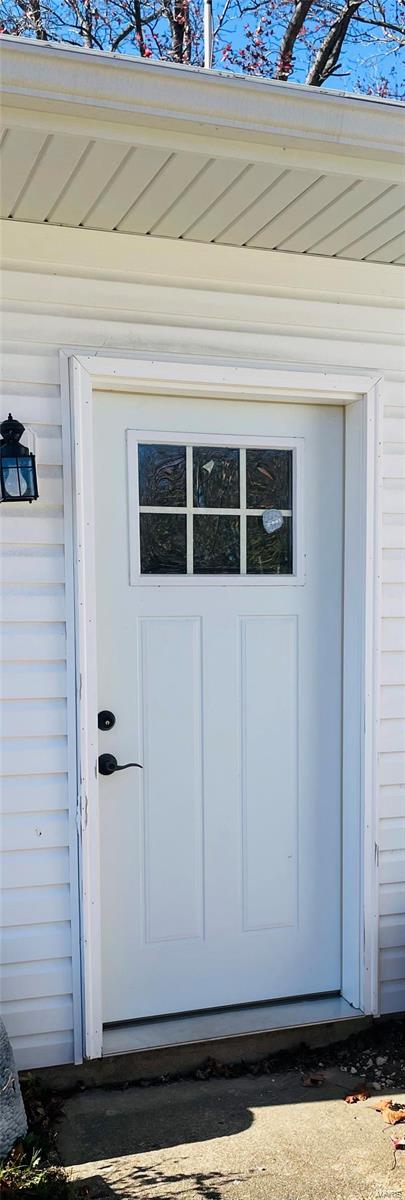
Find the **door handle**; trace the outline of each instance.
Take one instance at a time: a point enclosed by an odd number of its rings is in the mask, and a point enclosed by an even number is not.
[[[106,776],[114,774],[115,772],[124,770],[130,767],[138,767],[142,770],[142,765],[138,763],[130,763],[119,765],[115,756],[109,753],[104,753],[99,756],[98,763],[98,768],[99,774]]]

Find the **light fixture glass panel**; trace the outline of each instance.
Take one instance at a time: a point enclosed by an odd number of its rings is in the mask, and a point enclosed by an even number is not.
[[[3,458],[2,467],[3,465],[3,477],[7,495],[12,498],[22,496],[28,491],[28,481],[26,475],[27,473],[23,466],[26,460],[22,458],[11,458],[9,459]]]

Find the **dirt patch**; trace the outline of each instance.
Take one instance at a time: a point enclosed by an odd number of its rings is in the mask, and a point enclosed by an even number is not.
[[[26,1137],[16,1143],[10,1153],[0,1164],[0,1191],[5,1200],[55,1200],[80,1200],[88,1194],[87,1189],[70,1182],[64,1169],[61,1165],[56,1146],[57,1125],[62,1116],[63,1100],[43,1088],[33,1076],[25,1075],[21,1082],[21,1086],[28,1123],[28,1131]]]

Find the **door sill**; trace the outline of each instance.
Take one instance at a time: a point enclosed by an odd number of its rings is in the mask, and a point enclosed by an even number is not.
[[[185,1016],[168,1017],[104,1027],[103,1038],[103,1056],[213,1041],[264,1033],[358,1018],[364,1015],[362,1011],[353,1007],[340,996],[329,996],[290,1002],[265,1004],[253,1007],[232,1009]]]

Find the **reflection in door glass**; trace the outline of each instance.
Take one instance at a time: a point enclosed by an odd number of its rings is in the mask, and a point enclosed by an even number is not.
[[[193,478],[194,506],[207,508],[240,508],[239,458],[239,450],[234,448],[214,447],[193,447]]]
[[[147,575],[293,575],[293,479],[294,457],[291,449],[214,446],[195,446],[143,443],[138,446],[140,547],[140,571]]]
[[[186,516],[181,514],[153,513],[140,513],[140,546],[141,572],[147,574],[185,574],[187,569],[186,548]]]
[[[209,515],[199,515],[194,517],[193,561],[195,574],[238,574],[240,569],[240,518],[235,516]]]
[[[291,508],[292,502],[292,451],[261,448],[246,451],[246,509],[263,509],[276,508],[282,510]]]
[[[139,501],[142,506],[186,506],[186,446],[140,444],[138,448],[139,478]]]
[[[291,516],[285,517],[282,526],[269,534],[266,530],[261,516],[247,516],[247,574],[292,574],[293,567],[292,554],[292,521]]]

